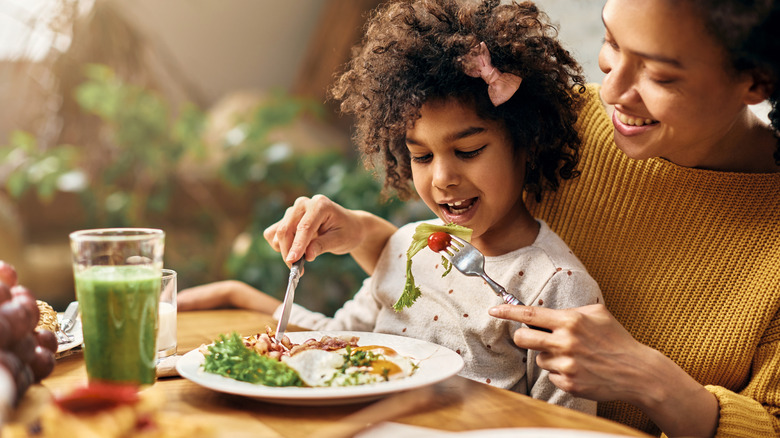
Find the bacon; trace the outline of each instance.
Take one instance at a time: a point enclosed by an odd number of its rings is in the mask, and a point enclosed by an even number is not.
[[[347,338],[324,336],[319,340],[313,339],[309,339],[300,344],[293,344],[285,334],[279,343],[275,337],[275,333],[270,327],[266,326],[265,333],[259,333],[255,335],[247,337],[244,340],[246,346],[253,349],[260,354],[280,361],[282,356],[293,355],[301,351],[312,349],[318,349],[330,351],[346,348],[347,346],[356,347],[359,339],[359,337],[354,336]]]
[[[356,347],[359,338],[354,336],[347,339],[327,336],[323,336],[319,341],[315,339],[309,339],[298,345],[294,346],[290,349],[290,355],[293,355],[301,351],[312,349],[318,349],[328,351],[338,350],[348,347],[346,346]]]

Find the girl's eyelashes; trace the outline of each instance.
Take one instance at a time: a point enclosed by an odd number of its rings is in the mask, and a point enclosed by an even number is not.
[[[457,150],[454,151],[455,156],[462,159],[470,159],[475,157],[482,153],[487,146],[485,145],[477,149],[465,151]],[[411,161],[415,163],[426,163],[430,162],[433,158],[433,153],[428,153],[423,155],[418,155],[410,154]]]
[[[475,150],[467,151],[456,151],[456,155],[460,157],[460,158],[464,158],[466,159],[475,157],[479,155],[487,146],[488,145],[483,145],[483,146]]]
[[[430,161],[434,155],[429,153],[429,154],[417,156],[413,155],[411,155],[411,160],[416,163],[426,163]]]

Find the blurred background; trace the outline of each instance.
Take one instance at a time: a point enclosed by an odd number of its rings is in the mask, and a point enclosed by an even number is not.
[[[365,170],[350,141],[349,120],[337,117],[334,105],[325,99],[327,86],[359,38],[366,15],[380,0],[133,0],[0,0],[0,258],[16,266],[21,282],[60,311],[75,298],[67,234],[83,228],[134,226],[161,228],[166,231],[165,266],[178,271],[180,288],[228,278],[239,279],[281,298],[289,270],[262,237],[262,230],[282,217],[285,209],[297,196],[322,193],[348,207],[369,210],[399,224],[432,216],[422,204],[381,198],[378,178]],[[584,67],[589,82],[602,80],[596,61],[602,38],[601,0],[539,0],[539,4],[560,28],[560,37]],[[329,256],[308,265],[296,301],[330,315],[358,289],[365,275],[348,256]]]

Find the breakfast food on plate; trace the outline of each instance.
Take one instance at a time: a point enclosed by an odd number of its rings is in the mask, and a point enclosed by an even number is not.
[[[37,329],[40,312],[37,302],[30,290],[18,282],[17,272],[12,265],[0,260],[0,419],[9,405],[16,405],[32,383],[40,381],[51,373],[55,365],[54,354],[57,348],[57,341],[53,333],[47,330]]]
[[[359,337],[350,336],[345,338],[325,336],[318,340],[310,339],[300,344],[293,344],[286,335],[280,342],[276,342],[270,328],[266,328],[266,332],[244,338],[235,333],[230,336],[223,335],[213,345],[200,349],[205,357],[203,367],[205,371],[242,381],[270,386],[295,386],[318,387],[364,385],[407,377],[413,374],[418,365],[410,358],[399,354],[391,348],[383,346],[358,346]]]
[[[449,244],[449,234],[454,235],[463,239],[469,241],[472,233],[471,229],[451,223],[444,225],[438,225],[427,223],[422,223],[417,226],[413,235],[411,244],[407,251],[406,281],[403,292],[393,307],[396,311],[400,311],[405,307],[411,307],[421,294],[420,288],[415,285],[414,278],[412,274],[412,257],[428,245],[435,252],[439,252]],[[445,271],[443,275],[447,275],[451,269],[449,262],[442,256],[442,262],[445,267]],[[447,237],[442,237],[443,233]]]
[[[209,437],[214,435],[213,430],[204,424],[189,417],[185,419],[182,415],[162,411],[165,399],[164,393],[150,390],[139,393],[137,387],[132,385],[104,383],[92,383],[86,386],[76,388],[69,393],[55,398],[43,410],[36,422],[27,425],[13,424],[4,430],[9,438],[71,438],[114,438],[133,437],[156,438],[183,437]]]

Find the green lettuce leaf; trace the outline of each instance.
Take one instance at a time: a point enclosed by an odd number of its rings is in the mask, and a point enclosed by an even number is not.
[[[202,366],[205,371],[241,381],[277,387],[288,386],[303,386],[303,383],[297,373],[283,362],[261,355],[251,348],[246,346],[243,339],[236,331],[229,336],[222,334],[208,349],[209,354],[205,355],[205,360]]]
[[[407,251],[406,280],[402,294],[393,306],[395,311],[400,311],[405,307],[411,307],[421,294],[419,287],[415,284],[412,272],[412,257],[427,246],[428,237],[433,233],[438,231],[442,231],[461,238],[467,241],[470,241],[472,229],[451,223],[444,225],[438,225],[426,223],[422,223],[417,226],[413,235],[411,244]],[[452,267],[446,259],[442,256],[442,261],[445,268],[444,276],[450,272]]]

